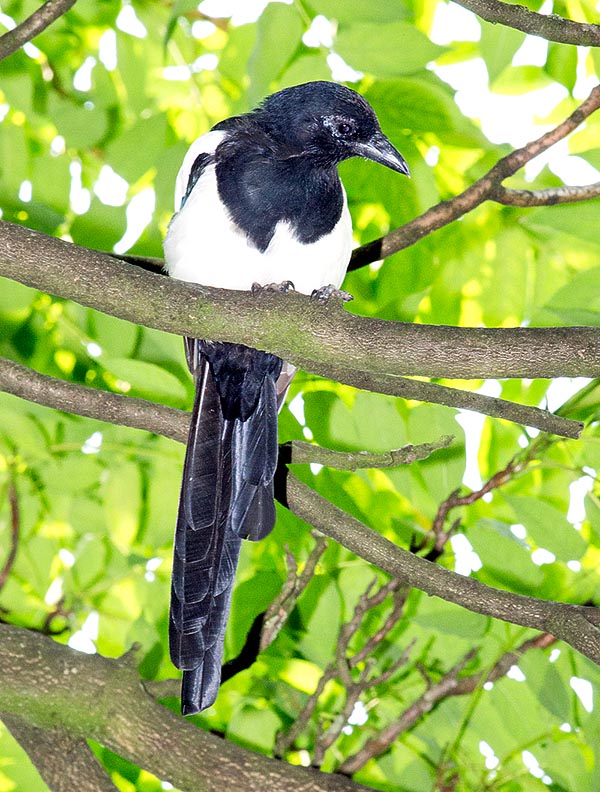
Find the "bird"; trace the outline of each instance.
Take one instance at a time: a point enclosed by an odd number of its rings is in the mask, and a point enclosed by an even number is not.
[[[175,181],[175,210],[164,240],[165,269],[171,277],[208,286],[237,290],[292,289],[323,302],[339,292],[352,252],[352,225],[346,197],[336,166],[350,157],[366,158],[407,176],[411,175],[405,159],[382,132],[374,110],[357,91],[333,82],[316,81],[286,88],[271,95],[250,112],[225,119],[191,143]],[[271,353],[243,345],[204,339],[184,338],[187,361],[195,382],[195,396],[184,464],[174,543],[169,629],[170,656],[175,666],[183,671],[180,709],[185,716],[199,713],[214,703],[219,689],[224,642],[232,590],[242,539],[260,540],[268,534],[275,524],[274,479],[278,456],[277,419],[296,367]]]

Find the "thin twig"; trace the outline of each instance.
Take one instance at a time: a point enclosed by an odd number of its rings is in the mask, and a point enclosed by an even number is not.
[[[458,684],[458,676],[464,668],[477,653],[477,649],[472,649],[436,683],[432,685],[408,708],[400,716],[363,745],[361,749],[346,759],[339,768],[339,772],[350,776],[356,772],[368,761],[375,756],[379,756],[389,749],[401,733],[414,724],[418,719],[431,710],[439,700],[451,695],[450,691]]]
[[[435,537],[435,544],[431,551],[426,557],[430,560],[435,560],[442,552],[449,538],[456,530],[460,524],[460,520],[455,521],[448,531],[444,531],[444,525],[450,511],[458,507],[472,505],[494,490],[503,486],[533,463],[542,449],[546,449],[553,442],[550,438],[541,436],[538,440],[530,444],[525,452],[518,454],[511,459],[504,468],[495,473],[478,489],[463,495],[459,494],[460,490],[454,490],[440,505],[432,523],[432,532]]]
[[[484,683],[496,681],[505,676],[512,666],[516,665],[524,654],[532,649],[544,649],[556,642],[556,638],[547,632],[527,640],[518,647],[503,654],[490,670],[459,678],[460,673],[466,665],[475,655],[477,650],[471,650],[460,662],[433,684],[428,683],[426,689],[420,697],[415,701],[392,723],[375,737],[367,742],[359,751],[346,759],[337,772],[351,775],[359,770],[369,760],[386,752],[401,734],[411,729],[423,716],[429,712],[440,702],[451,696],[459,696],[471,694]]]
[[[0,60],[14,53],[22,46],[44,31],[48,26],[65,13],[75,4],[76,0],[48,0],[25,20],[13,29],[0,36]]]
[[[11,541],[10,549],[2,570],[0,570],[0,590],[4,587],[15,561],[18,550],[20,531],[20,515],[18,495],[15,483],[11,478],[8,485],[8,496],[10,511],[10,519]]]
[[[600,107],[600,86],[596,86],[585,101],[565,120],[552,130],[521,148],[515,150],[500,160],[490,171],[453,199],[444,201],[428,210],[419,217],[392,231],[383,237],[354,250],[349,270],[356,269],[388,256],[412,245],[425,236],[457,219],[487,200],[494,200],[504,194],[503,181],[514,174],[528,162],[564,138],[578,127],[594,112]]]
[[[563,186],[534,191],[505,188],[501,185],[494,196],[494,201],[503,205],[523,207],[549,206],[558,204],[580,202],[600,196],[600,181],[586,186]]]
[[[309,555],[302,571],[298,575],[298,564],[286,545],[286,555],[288,566],[288,575],[280,593],[273,601],[266,612],[260,640],[260,651],[264,651],[275,639],[295,606],[299,598],[314,575],[316,567],[328,545],[326,538],[312,531],[316,543]]]

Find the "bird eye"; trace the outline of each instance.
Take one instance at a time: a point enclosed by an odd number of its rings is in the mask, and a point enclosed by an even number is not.
[[[323,122],[325,126],[330,132],[334,138],[343,139],[353,139],[357,133],[357,128],[355,123],[350,119],[338,116],[327,116]]]
[[[353,131],[353,127],[350,123],[346,122],[338,122],[336,129],[337,133],[341,136],[349,136]]]

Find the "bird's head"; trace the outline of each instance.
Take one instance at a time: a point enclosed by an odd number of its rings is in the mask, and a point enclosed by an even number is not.
[[[358,156],[372,160],[403,174],[410,175],[409,167],[400,153],[382,132],[374,111],[364,98],[351,89],[331,82],[316,81],[285,89],[269,96],[255,113],[256,118],[265,130],[273,139],[295,155],[305,155],[313,157],[322,166],[331,166],[351,157]]]

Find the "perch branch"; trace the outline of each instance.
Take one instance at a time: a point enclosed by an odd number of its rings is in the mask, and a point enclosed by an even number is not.
[[[600,329],[593,327],[523,328],[464,328],[394,322],[352,315],[336,300],[324,306],[301,294],[254,293],[213,289],[154,275],[109,256],[0,220],[0,274],[129,321],[183,335],[241,343],[271,352],[306,370],[375,391],[374,382],[383,377],[389,389],[398,375],[461,378],[596,376],[600,374]]]

